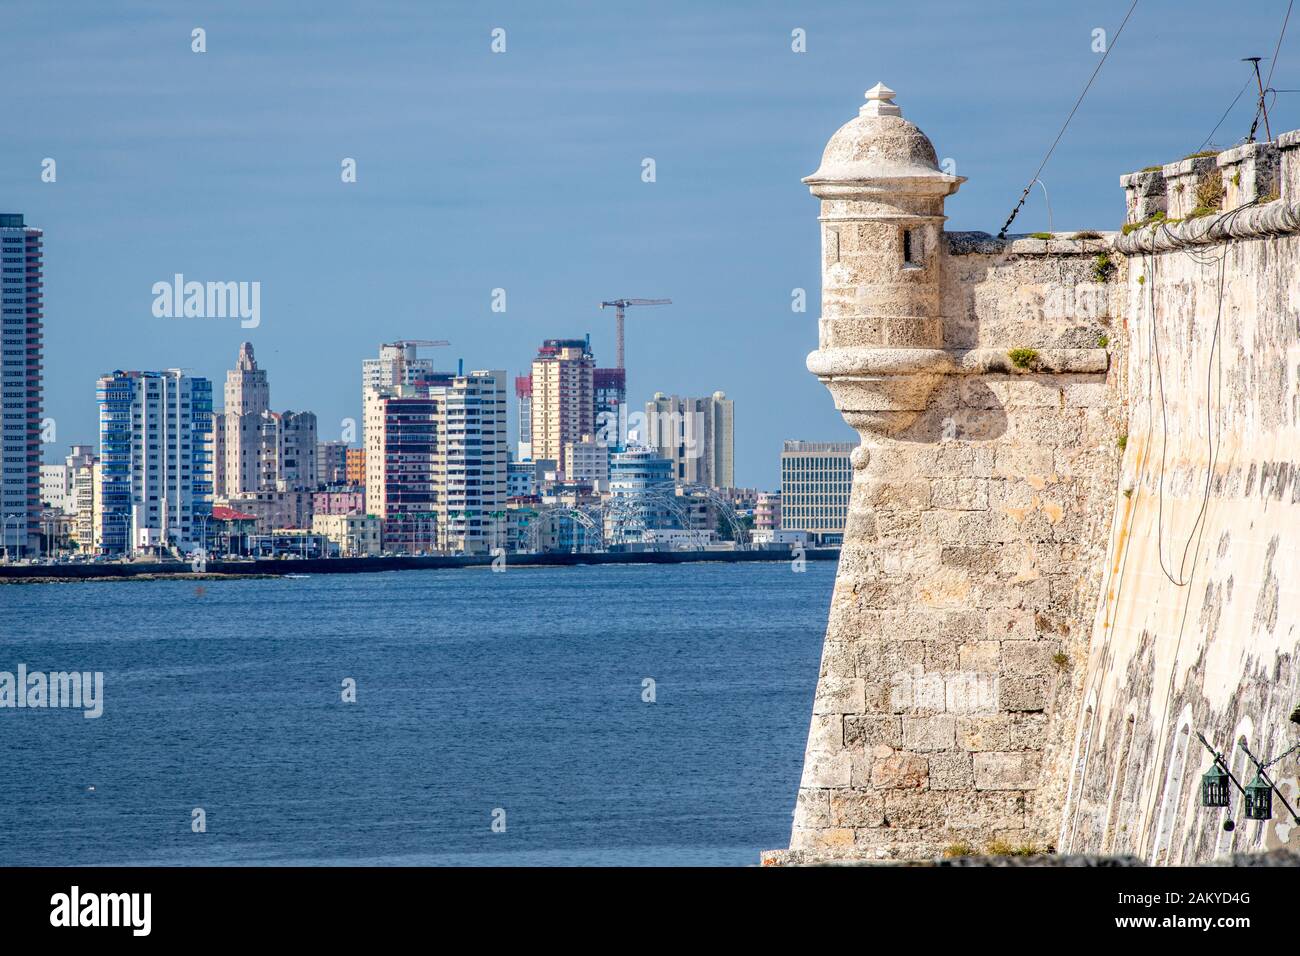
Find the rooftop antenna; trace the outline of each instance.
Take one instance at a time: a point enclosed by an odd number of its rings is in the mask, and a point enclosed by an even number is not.
[[[1259,68],[1261,58],[1257,56],[1244,58],[1241,61],[1252,63],[1257,81],[1259,94],[1257,111],[1248,136],[1247,141],[1253,143],[1261,113],[1263,117],[1268,141],[1272,141],[1271,131],[1268,118],[1265,91]]]

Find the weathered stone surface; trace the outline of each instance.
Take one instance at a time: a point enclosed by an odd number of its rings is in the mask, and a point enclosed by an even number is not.
[[[883,794],[856,790],[852,791],[831,791],[829,799],[829,815],[833,826],[840,827],[869,828],[883,826],[885,819],[884,811],[885,803]]]
[[[925,717],[903,717],[903,749],[919,752],[948,751],[953,749],[955,737],[955,717],[947,715]]]
[[[1024,752],[980,752],[973,754],[974,783],[977,790],[1028,790],[1037,788],[1042,757],[1038,753]]]
[[[928,762],[920,757],[904,754],[895,754],[879,758],[872,763],[871,776],[872,786],[883,789],[899,788],[910,789],[919,789],[926,785],[928,777]]]
[[[859,678],[824,677],[819,682],[813,708],[814,714],[852,714],[865,712],[865,682]]]
[[[902,718],[896,716],[881,714],[866,714],[844,717],[843,742],[849,748],[862,748],[882,745],[893,748],[902,747]]]
[[[958,752],[946,752],[929,757],[929,782],[932,790],[969,790],[974,784],[972,759],[970,754]]]

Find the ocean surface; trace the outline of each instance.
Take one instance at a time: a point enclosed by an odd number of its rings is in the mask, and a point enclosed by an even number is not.
[[[113,582],[0,586],[0,672],[102,671],[103,716],[87,720],[80,709],[0,709],[0,865],[755,865],[760,850],[787,846],[836,564],[809,561],[803,574],[771,563],[439,570],[237,581]],[[342,701],[347,679],[356,681],[355,704]],[[193,832],[198,808],[207,832]]]

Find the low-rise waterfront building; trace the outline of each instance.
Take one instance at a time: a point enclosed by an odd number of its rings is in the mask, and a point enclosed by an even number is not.
[[[781,528],[781,492],[764,492],[759,494],[754,508],[754,531],[771,531]]]
[[[312,530],[315,534],[322,535],[336,545],[338,553],[344,557],[367,557],[379,555],[382,551],[382,522],[378,517],[362,513],[324,514],[317,513],[313,518]]]

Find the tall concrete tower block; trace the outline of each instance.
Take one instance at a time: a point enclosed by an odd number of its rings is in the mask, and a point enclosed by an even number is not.
[[[1052,323],[1029,321],[1017,295],[1034,296],[1042,283],[1028,270],[1087,278],[1090,260],[1081,245],[1066,265],[1020,257],[1014,241],[943,232],[945,201],[965,180],[942,170],[930,139],[903,116],[893,91],[878,83],[855,118],[832,135],[817,171],[803,180],[820,203],[823,293],[818,346],[806,365],[828,388],[838,410],[859,435],[847,523],[828,626],[788,859],[835,857],[894,859],[938,856],[954,845],[1046,845],[1056,822],[1036,811],[1056,699],[1070,675],[1059,663],[1065,644],[1057,625],[1072,607],[1079,577],[1068,559],[1085,523],[1077,520],[1078,495],[1057,484],[1070,465],[1055,447],[1079,442],[1083,428],[1070,403],[1101,397],[1068,390],[1103,382],[1107,356],[1102,349],[1055,348],[1100,338],[1089,326],[1058,333]]]

